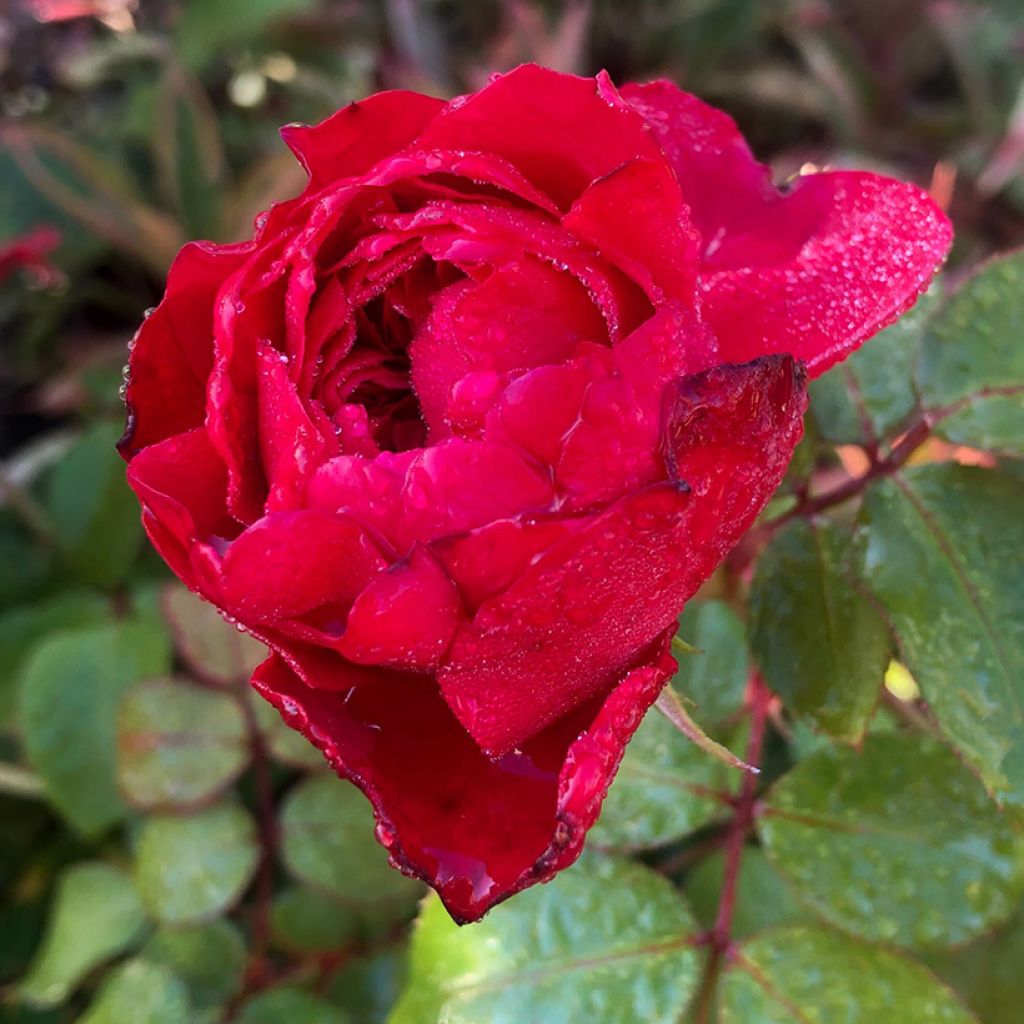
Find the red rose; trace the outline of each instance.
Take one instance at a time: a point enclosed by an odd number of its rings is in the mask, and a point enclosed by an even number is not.
[[[948,221],[919,189],[867,173],[808,175],[780,194],[727,117],[666,82],[616,89],[605,75],[585,80],[527,65],[450,104],[408,92],[379,93],[312,127],[286,127],[283,137],[310,173],[307,191],[260,218],[254,240],[234,246],[186,245],[171,269],[165,299],[139,331],[131,361],[128,429],[121,446],[150,538],[176,574],[273,648],[252,684],[370,797],[394,864],[434,885],[457,920],[473,920],[507,895],[551,875],[576,859],[629,738],[675,666],[667,648],[681,607],[747,529],[780,481],[801,432],[805,374],[817,375],[899,314],[927,284],[951,241]]]

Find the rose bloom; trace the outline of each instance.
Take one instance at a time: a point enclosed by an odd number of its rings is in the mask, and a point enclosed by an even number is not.
[[[781,480],[800,435],[807,377],[818,375],[903,311],[927,285],[951,242],[947,219],[918,188],[864,172],[813,173],[779,192],[727,116],[664,81],[616,89],[606,75],[581,79],[526,65],[451,103],[408,92],[384,92],[348,106],[315,127],[287,126],[282,135],[310,175],[306,191],[259,217],[253,239],[238,245],[187,244],[171,267],[164,299],[138,332],[131,359],[128,426],[121,448],[150,539],[178,577],[271,647],[252,685],[369,797],[393,865],[432,884],[456,920],[473,921],[499,900],[566,867],[578,856],[630,736],[676,667],[668,649],[682,606],[747,530]]]

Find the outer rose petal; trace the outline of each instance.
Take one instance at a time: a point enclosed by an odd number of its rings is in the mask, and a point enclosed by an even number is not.
[[[457,718],[486,752],[499,757],[611,683],[636,652],[670,626],[685,603],[747,529],[779,483],[801,433],[805,398],[803,374],[789,357],[769,357],[746,365],[724,367],[686,378],[666,395],[665,458],[678,472],[679,484],[662,483],[628,495],[544,553],[507,591],[482,604],[471,622],[460,630],[439,676],[442,691]]]
[[[339,179],[364,173],[379,161],[396,153],[414,140],[445,105],[443,100],[408,91],[397,90],[377,93],[363,100],[351,103],[315,126],[292,124],[281,129],[282,137],[310,175],[309,191],[315,191]]]
[[[591,182],[630,160],[640,157],[661,158],[657,145],[642,129],[642,122],[616,94],[605,76],[597,80],[575,77],[528,64],[496,77],[479,93],[454,99],[423,133],[417,144],[424,149],[469,149],[490,153],[509,161],[562,207],[568,207]]]
[[[126,433],[117,446],[126,459],[145,447],[203,424],[205,414],[206,382],[213,364],[213,308],[216,295],[226,278],[243,263],[252,250],[251,243],[232,246],[220,246],[200,242],[184,245],[170,268],[164,298],[139,329],[133,344],[130,376],[125,397],[128,408]]]
[[[550,878],[577,858],[630,737],[676,665],[666,652],[667,635],[645,652],[638,666],[625,670],[621,682],[603,699],[588,702],[501,760],[489,761],[457,723],[429,681],[420,676],[382,670],[379,684],[334,693],[304,685],[280,658],[271,657],[255,673],[252,685],[282,712],[284,719],[321,749],[336,772],[355,781],[372,802],[379,822],[378,835],[396,866],[436,887],[453,918],[463,923],[479,919],[490,907],[525,887]]]
[[[947,218],[919,188],[868,173],[840,172],[803,176],[784,194],[773,188],[767,168],[756,161],[730,117],[664,81],[624,87],[623,96],[648,120],[673,165],[704,242],[704,313],[719,339],[722,360],[737,363],[764,354],[785,352],[805,362],[812,376],[818,376],[903,312],[924,290],[949,249],[953,232]]]
[[[204,428],[200,427],[148,447],[132,459],[127,470],[127,479],[143,507],[143,522],[154,545],[178,576],[190,586],[195,587],[198,582],[189,560],[193,547],[216,536],[229,537],[237,533],[239,527],[229,519],[226,508],[227,474],[223,463],[214,449]]]

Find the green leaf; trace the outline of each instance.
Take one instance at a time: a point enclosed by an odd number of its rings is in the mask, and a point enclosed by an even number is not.
[[[169,669],[170,654],[165,635],[149,625],[126,623],[70,631],[47,639],[32,651],[21,677],[18,719],[29,759],[46,784],[49,797],[72,826],[86,836],[98,836],[123,817],[127,809],[117,789],[115,725],[118,704],[124,691],[141,678],[163,674]]]
[[[236,1019],[236,1024],[348,1024],[348,1018],[342,1010],[323,1000],[312,996],[299,989],[283,987],[263,993],[249,1001]]]
[[[404,945],[397,948],[392,946],[371,957],[348,960],[332,977],[326,994],[331,1001],[342,1007],[357,1024],[384,1024],[404,985],[408,974],[408,952]]]
[[[226,622],[215,606],[201,599],[179,584],[167,585],[162,594],[162,607],[180,653],[194,675],[205,681],[222,685],[229,685],[246,682],[258,664],[267,658],[267,649],[263,644]]]
[[[247,955],[245,942],[237,927],[222,918],[204,923],[159,929],[141,950],[140,958],[168,968],[185,983],[193,1008],[198,1012],[218,1008],[240,991]]]
[[[590,1021],[606,1024],[674,1024],[695,990],[699,974],[699,955],[691,944],[697,928],[687,907],[667,880],[639,865],[615,859],[587,855],[546,886],[537,886],[494,910],[479,924],[461,928],[453,923],[436,896],[426,900],[413,935],[409,985],[388,1024],[425,1024],[441,1020],[449,1024],[520,1024],[525,1021],[561,1024]]]
[[[1009,826],[976,779],[947,748],[934,741],[909,734],[869,735],[861,751],[834,748],[816,753],[783,777],[768,794],[757,828],[773,865],[792,882],[798,895],[833,924],[867,938],[903,945],[950,945],[962,942],[1009,917],[1024,885],[1024,839]]]
[[[255,693],[250,691],[249,697],[259,730],[271,756],[282,764],[302,769],[326,769],[326,762],[322,753],[300,733],[288,726],[283,720],[279,711]]]
[[[244,809],[229,803],[223,803],[186,817],[159,816],[147,820],[140,831],[137,852],[136,879],[144,904],[159,921],[170,924],[193,922],[212,917],[224,911],[239,898],[251,879],[260,857],[254,823]]]
[[[877,612],[850,579],[845,562],[848,545],[843,532],[827,522],[799,520],[786,527],[760,557],[750,595],[751,646],[766,681],[795,714],[805,716],[832,736],[852,742],[860,740],[877,699],[891,654],[888,630]]]
[[[20,998],[31,1005],[44,1007],[62,1004],[91,970],[131,948],[139,938],[145,922],[142,904],[130,878],[121,870],[103,862],[81,862],[65,869],[58,880],[44,938],[25,977],[17,988]]]
[[[923,341],[916,371],[917,383],[926,409],[952,408],[956,410],[938,420],[935,431],[950,441],[1012,456],[1024,456],[1024,347],[1019,343],[1024,329],[1024,253],[1020,252],[986,263],[962,285],[932,324]]]
[[[140,960],[132,960],[117,968],[102,984],[96,997],[85,1014],[79,1018],[77,1024],[164,1024],[193,1024],[185,985],[166,967]]]
[[[650,709],[629,745],[590,838],[599,847],[622,849],[644,849],[671,842],[701,827],[717,815],[728,813],[725,805],[713,795],[716,790],[729,790],[737,773],[703,751],[687,739],[656,709]]]
[[[300,782],[289,794],[281,813],[281,855],[286,866],[297,879],[325,890],[353,910],[376,922],[410,914],[423,886],[388,866],[387,854],[374,838],[375,823],[372,810],[365,798],[351,783],[326,774]]]
[[[864,944],[822,928],[793,926],[765,932],[743,943],[720,983],[721,1024],[868,1024],[895,1021],[917,1024],[978,1024],[953,994],[923,967],[908,958],[879,947]]]
[[[138,553],[143,536],[137,501],[125,482],[124,466],[114,447],[121,433],[120,428],[112,423],[97,423],[73,444],[53,469],[48,479],[46,506],[63,556],[85,580],[110,588],[122,581]]]
[[[680,659],[680,666],[672,684],[684,699],[694,702],[695,707],[693,717],[706,728],[722,723],[742,706],[749,670],[749,658],[743,622],[726,603],[716,600],[694,600],[687,604],[680,619],[678,636],[698,649],[700,653]]]
[[[0,564],[5,568],[0,577],[0,606],[26,600],[39,593],[50,578],[53,567],[51,554],[35,542],[20,525],[12,521],[0,519]]]
[[[749,846],[744,851],[740,864],[731,934],[736,940],[770,927],[809,922],[813,916],[797,900],[789,886],[772,867],[761,849]],[[697,919],[704,929],[712,928],[716,919],[723,887],[725,860],[723,852],[718,852],[699,863],[686,877],[684,890]]]
[[[176,50],[190,66],[200,68],[225,46],[237,47],[240,41],[257,35],[267,24],[311,5],[312,0],[188,0],[177,24]]]
[[[179,681],[160,679],[144,683],[125,693],[117,719],[118,777],[124,795],[133,806],[148,808],[193,805],[208,800],[230,783],[245,768],[249,758],[249,742],[244,715],[237,701],[230,696]]]
[[[941,303],[941,290],[936,286],[918,300],[914,307],[894,324],[873,337],[846,360],[810,384],[810,412],[822,439],[832,444],[866,444],[891,437],[916,408],[916,398],[909,383],[919,342]]]
[[[271,906],[271,932],[276,945],[285,950],[299,955],[318,954],[342,949],[360,936],[362,923],[359,917],[344,905],[328,897],[320,890],[302,886],[292,886],[277,894]]]
[[[1024,997],[1024,972],[1020,969],[1024,961],[1024,910],[1020,910],[1008,926],[990,935],[986,935],[964,948],[933,953],[927,957],[927,963],[955,989],[986,1024],[1019,1024]]]
[[[49,634],[72,628],[100,624],[111,617],[111,604],[101,594],[86,590],[66,590],[45,600],[12,608],[0,614],[0,727],[9,721],[15,710],[18,678],[31,649]],[[4,557],[0,552],[0,564],[5,564]]]
[[[996,471],[944,464],[919,466],[870,487],[861,513],[864,522],[863,575],[883,605],[896,635],[902,661],[913,674],[944,731],[999,799],[1024,807],[1024,589],[1021,585],[1020,560],[1024,544],[1024,517],[1021,512],[1024,487],[1018,478]]]

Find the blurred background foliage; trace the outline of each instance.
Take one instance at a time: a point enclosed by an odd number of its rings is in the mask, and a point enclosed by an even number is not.
[[[1024,5],[1017,0],[587,0],[12,0],[0,15],[0,247],[26,237],[35,257],[0,263],[0,1024],[169,1024],[210,1021],[371,1024],[387,1018],[406,970],[406,932],[421,890],[384,867],[367,808],[347,786],[321,773],[319,757],[248,696],[244,683],[258,651],[178,587],[145,544],[113,445],[123,420],[118,388],[128,338],[159,294],[174,251],[188,238],[242,239],[259,211],[302,187],[302,172],[276,135],[281,123],[317,120],[372,90],[403,86],[445,96],[480,87],[490,73],[529,60],[588,75],[606,67],[617,81],[666,76],[731,112],[781,182],[807,164],[874,168],[923,184],[950,213],[958,230],[950,277],[1024,241]],[[935,771],[957,783],[921,799],[940,816],[957,807],[950,843],[983,843],[1000,878],[956,874],[957,885],[984,885],[992,898],[946,909],[944,890],[907,895],[948,913],[950,931],[900,903],[880,925],[883,901],[851,908],[814,895],[815,877],[797,878],[807,899],[796,901],[759,849],[744,861],[738,933],[787,922],[783,959],[791,963],[829,946],[815,930],[822,919],[864,937],[922,949],[990,1024],[1020,1020],[1020,861],[973,780],[955,761]],[[594,839],[607,849],[660,850],[646,861],[683,886],[702,925],[710,927],[722,882],[721,854],[706,857],[723,807],[712,794],[731,779],[657,723],[646,725]],[[724,738],[730,738],[748,670],[744,624],[727,576],[688,610],[683,630],[707,655],[687,684]],[[862,739],[880,684],[872,676],[860,707],[822,710],[813,691],[782,695],[805,717],[779,723],[767,753],[769,779],[805,757],[821,758],[821,771],[856,772],[807,723],[843,739]],[[859,468],[860,425],[841,384],[823,385],[814,400],[819,413],[793,477],[838,479]],[[440,963],[465,963],[472,930],[451,934],[432,903],[420,930],[420,985],[395,1010],[395,1022],[429,1024],[440,1015],[442,979],[431,979],[429,940]],[[586,862],[605,895],[619,893],[622,928],[666,898],[658,879]],[[919,712],[916,683],[894,663],[887,678],[896,709],[875,713],[869,730],[887,733]],[[487,927],[539,928],[550,908],[539,893],[521,897]],[[871,640],[869,674],[885,671],[891,647],[857,595],[843,591]],[[897,993],[922,982],[895,954],[880,953],[867,965]],[[807,864],[810,854],[768,827],[760,840],[778,866]],[[796,573],[804,542],[795,530],[760,573]],[[571,880],[558,889],[584,923],[588,894]],[[876,755],[897,774],[910,755],[880,740]],[[787,628],[756,608],[753,627],[771,638]],[[880,389],[879,364],[859,363],[869,397]],[[690,959],[660,965],[677,978],[696,973]],[[677,907],[668,902],[665,928],[686,931]],[[768,675],[777,653],[762,639],[759,661]],[[884,857],[912,857],[913,836]],[[948,755],[924,746],[910,764]],[[897,437],[898,416],[878,429]],[[792,774],[789,790],[814,783]]]

